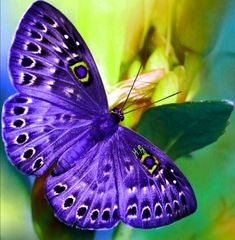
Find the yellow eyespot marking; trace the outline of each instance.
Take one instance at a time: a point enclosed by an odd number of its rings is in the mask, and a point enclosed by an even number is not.
[[[70,68],[73,74],[79,81],[83,83],[88,82],[89,82],[89,69],[87,65],[84,61],[80,61],[82,62],[78,62],[70,66]]]
[[[154,156],[149,154],[145,154],[147,155],[143,155],[141,159],[141,161],[144,165],[145,167],[148,171],[149,172],[151,173],[149,174],[153,174],[153,173],[156,169],[158,167],[159,163],[158,159]]]
[[[139,145],[135,148],[132,150],[133,154],[137,157],[147,170],[152,175],[157,168],[160,163],[158,159],[147,151],[148,150],[145,150],[143,146]]]

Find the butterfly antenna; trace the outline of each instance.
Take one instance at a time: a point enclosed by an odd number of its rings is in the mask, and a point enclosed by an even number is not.
[[[178,94],[182,92],[183,91],[178,91],[180,92],[177,92],[168,96],[153,102],[150,104],[146,106],[147,105],[139,107],[135,109],[129,110],[131,111],[124,112],[124,114],[126,114],[137,110],[142,108],[146,107],[146,108],[151,106],[156,103],[162,101]]]
[[[129,107],[133,106],[133,104],[131,104],[127,105],[124,109],[123,107],[123,111],[127,110]],[[149,95],[151,94],[148,92],[141,97],[144,98],[148,96]]]
[[[141,69],[142,67],[142,65],[141,65],[138,71],[133,83],[128,94],[126,99],[120,110],[122,111],[128,100],[130,96],[131,92],[138,77]]]

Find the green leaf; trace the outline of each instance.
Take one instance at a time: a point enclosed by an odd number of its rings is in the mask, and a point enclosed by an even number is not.
[[[32,194],[32,212],[33,224],[36,232],[39,239],[48,240],[58,240],[56,239],[65,240],[73,239],[80,240],[88,239],[90,240],[94,239],[95,235],[95,231],[89,231],[81,230],[67,226],[61,222],[55,217],[52,209],[45,198],[44,186],[47,175],[45,175],[35,179]]]
[[[144,113],[142,118],[137,128],[138,132],[147,138],[172,158],[175,159],[183,155],[186,155],[215,141],[223,134],[228,123],[228,119],[234,107],[233,103],[230,101],[203,101],[201,102],[189,102],[178,104],[169,104],[153,108]]]
[[[120,222],[116,228],[115,228],[113,233],[112,240],[127,240],[131,239],[133,231],[133,228],[126,225]]]

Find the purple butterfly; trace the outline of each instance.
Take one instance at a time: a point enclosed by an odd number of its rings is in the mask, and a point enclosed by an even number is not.
[[[6,151],[12,164],[25,174],[39,176],[47,172],[54,165],[53,173],[46,180],[46,196],[56,215],[65,224],[75,226],[82,229],[93,229],[110,228],[114,226],[120,221],[137,228],[154,228],[169,224],[194,212],[196,208],[196,201],[192,188],[185,177],[171,160],[159,149],[144,138],[131,130],[119,125],[124,118],[122,110],[115,108],[109,112],[107,100],[102,81],[91,53],[82,38],[67,18],[50,4],[38,0],[28,10],[21,21],[11,48],[9,66],[14,86],[19,92],[6,101],[3,112],[3,135],[5,143]]]

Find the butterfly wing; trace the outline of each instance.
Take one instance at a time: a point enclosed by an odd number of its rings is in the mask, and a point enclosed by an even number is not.
[[[169,158],[162,151],[138,134],[129,129],[120,126],[119,130],[120,132],[118,141],[119,143],[119,164],[120,170],[117,177],[121,183],[119,189],[120,198],[119,196],[120,215],[123,222],[137,228],[153,228],[169,224],[194,212],[196,208],[196,200],[192,189],[186,178]]]
[[[65,108],[62,110],[60,106],[42,100],[37,98],[21,94],[17,94],[13,96],[5,103],[3,111],[3,138],[5,142],[6,151],[12,163],[19,169],[26,174],[41,175],[56,161],[61,165],[66,165],[63,159],[63,156],[72,149],[75,143],[79,142],[81,147],[76,149],[81,155],[86,150],[82,148],[85,144],[87,149],[88,148],[96,144],[92,137],[91,120],[82,118],[81,120],[78,115]],[[69,163],[73,164],[72,158]],[[66,168],[70,167],[68,164]],[[65,170],[64,168],[59,171]]]
[[[96,145],[81,158],[77,157],[76,165],[66,172],[56,176],[52,175],[47,178],[46,187],[46,192],[47,198],[54,210],[55,215],[63,222],[68,225],[75,226],[82,229],[96,229],[111,228],[119,222],[120,218],[118,211],[118,190],[115,175],[116,167],[112,157],[115,156],[115,143],[112,141],[116,138],[110,138],[109,140],[100,142]],[[76,153],[74,152],[72,157],[76,158]]]
[[[50,102],[55,102],[63,108],[66,105],[75,110],[82,112],[92,111],[96,113],[103,113],[108,111],[107,99],[102,82],[95,63],[89,50],[82,38],[68,19],[60,12],[48,3],[40,1],[36,1],[24,15],[17,31],[11,48],[9,68],[11,73],[14,85],[20,92],[46,100]]]
[[[7,152],[13,164],[17,166],[20,170],[27,174],[42,175],[55,161],[59,161],[61,167],[57,172],[65,171],[70,165],[62,161],[62,154],[68,151],[78,141],[85,144],[92,145],[87,143],[91,134],[89,126],[90,120],[95,116],[108,112],[107,101],[104,89],[96,66],[89,50],[85,43],[74,27],[64,15],[46,2],[36,1],[29,9],[24,16],[21,21],[13,42],[10,53],[10,58],[9,67],[14,86],[20,93],[9,98],[4,105],[3,110],[3,136],[5,143]]]
[[[58,176],[49,176],[46,186],[46,191],[47,197],[55,212],[58,218],[65,223],[71,225],[84,229],[90,229],[109,228],[117,224],[120,220],[129,225],[138,228],[155,228],[160,226],[169,224],[190,214],[196,210],[196,201],[192,188],[185,177],[176,166],[164,153],[141,136],[134,132],[126,128],[120,126],[117,132],[106,141],[100,143],[88,152],[84,158],[79,159],[76,163],[76,167]]]

